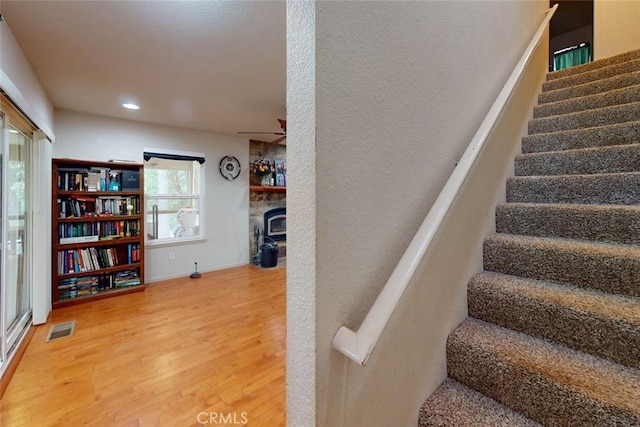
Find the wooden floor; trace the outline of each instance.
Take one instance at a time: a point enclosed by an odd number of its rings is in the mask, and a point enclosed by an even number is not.
[[[78,305],[53,311],[47,324],[39,326],[0,404],[0,425],[4,427],[23,426],[160,426],[224,425],[275,426],[285,425],[285,267],[263,269],[252,265],[205,274],[199,279],[178,279],[152,284],[143,292]],[[46,343],[45,339],[50,325],[76,319],[76,329],[73,336]]]

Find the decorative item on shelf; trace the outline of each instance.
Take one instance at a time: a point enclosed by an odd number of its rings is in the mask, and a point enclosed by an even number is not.
[[[281,187],[286,187],[286,162],[282,160],[274,160],[275,168],[275,185]]]
[[[224,178],[228,180],[232,180],[236,179],[239,175],[241,170],[240,162],[236,157],[232,156],[226,156],[221,159],[219,166],[219,170],[221,174]]]
[[[273,176],[274,170],[275,172],[275,167],[273,163],[261,156],[251,163],[251,171],[257,176],[261,177],[261,185],[265,186],[274,185],[274,182],[272,182]]]
[[[120,191],[120,171],[114,170],[110,170],[109,173],[109,177],[110,183],[109,181],[108,191]]]

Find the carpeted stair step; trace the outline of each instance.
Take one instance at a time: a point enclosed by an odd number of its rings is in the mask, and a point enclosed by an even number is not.
[[[495,234],[484,239],[483,252],[484,270],[534,279],[552,281],[563,284],[598,290],[608,293],[636,297],[640,297],[640,247],[633,245],[626,245],[567,239],[538,237],[504,234]]]
[[[580,239],[627,244],[640,244],[640,206],[604,205],[508,203],[497,205],[496,212],[496,229],[497,233],[546,237],[554,237],[572,239]]]
[[[447,341],[447,363],[448,373],[451,378],[464,384],[544,425],[565,426],[640,426],[640,370],[630,368],[543,340],[474,319],[469,317],[451,333]]]
[[[627,205],[640,204],[640,172],[627,173],[576,175],[542,176],[525,176],[511,177],[507,179],[506,202],[535,203],[599,204],[606,204]]]
[[[491,272],[484,272],[475,276],[468,285],[469,316],[510,329],[555,342],[621,364],[638,369],[640,368],[640,299],[610,295],[601,292]]]
[[[612,65],[636,59],[640,59],[640,49],[639,49],[596,61],[572,67],[567,68],[557,71],[551,72],[547,74],[547,81],[565,77],[572,75],[579,74]]]
[[[618,75],[640,71],[640,59],[634,59],[622,63],[604,66],[594,70],[559,78],[544,82],[542,88],[542,92],[566,88],[602,79],[613,77]]]
[[[528,129],[530,134],[522,139],[522,155],[515,157],[515,176],[507,179],[506,202],[496,207],[496,234],[485,238],[483,248],[484,272],[473,277],[468,285],[469,317],[450,334],[447,341],[447,368],[449,377],[421,408],[419,426],[530,425],[535,422],[556,426],[640,426],[640,49],[614,57],[548,74]]]
[[[451,379],[447,378],[426,401],[420,410],[418,426],[424,427],[536,427],[540,425],[494,400]]]
[[[631,122],[640,118],[640,102],[611,106],[593,110],[589,110],[556,116],[547,117],[530,120],[528,125],[529,135],[553,132],[602,126],[627,122]]]
[[[640,83],[632,86],[591,95],[577,97],[561,101],[544,104],[534,107],[533,118],[539,118],[555,116],[608,107],[616,105],[621,105],[636,102],[640,102]]]
[[[599,147],[582,149],[523,154],[515,157],[515,176],[544,175],[568,175],[635,172],[640,171],[640,144]]]
[[[522,140],[522,152],[525,153],[566,150],[593,147],[620,145],[626,145],[640,143],[640,121],[635,121],[626,123],[582,129],[577,129],[552,133],[547,133],[525,136]]]
[[[609,91],[632,86],[640,84],[640,72],[633,72],[591,82],[566,88],[554,90],[542,93],[538,97],[538,104],[542,105],[550,103],[602,93]]]

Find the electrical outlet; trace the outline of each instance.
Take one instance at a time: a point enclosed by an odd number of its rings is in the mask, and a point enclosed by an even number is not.
[[[175,260],[175,252],[171,251],[173,252],[169,252],[168,255],[170,261]]]

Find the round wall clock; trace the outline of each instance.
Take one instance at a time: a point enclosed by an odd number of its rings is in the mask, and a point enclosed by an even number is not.
[[[226,156],[221,159],[219,166],[219,170],[222,176],[228,180],[236,179],[239,175],[241,170],[241,165],[237,158],[233,156]]]

